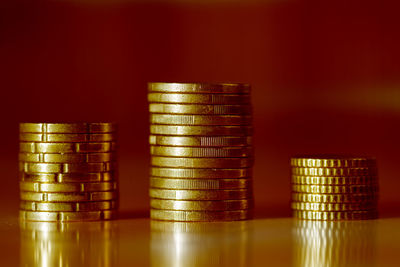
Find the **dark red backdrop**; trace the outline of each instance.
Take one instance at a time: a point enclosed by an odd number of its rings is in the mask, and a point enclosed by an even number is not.
[[[400,39],[397,1],[152,1],[19,1],[5,0],[0,5],[0,62],[2,97],[0,108],[3,128],[0,134],[3,178],[1,201],[3,210],[17,210],[18,202],[17,165],[18,135],[17,123],[21,121],[110,120],[120,122],[121,206],[123,210],[144,210],[148,207],[147,190],[148,170],[146,81],[200,81],[247,82],[253,84],[253,101],[255,109],[256,143],[255,190],[258,209],[268,212],[283,206],[283,215],[289,211],[289,156],[296,153],[333,152],[349,152],[375,155],[379,161],[381,188],[381,199],[384,206],[400,204],[399,188],[400,114]]]

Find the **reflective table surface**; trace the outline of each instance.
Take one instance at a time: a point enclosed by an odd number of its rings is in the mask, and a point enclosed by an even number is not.
[[[302,221],[289,218],[257,219],[249,221],[218,223],[180,223],[151,221],[146,218],[121,219],[114,221],[56,224],[58,223],[20,222],[17,217],[2,217],[0,225],[1,240],[0,245],[2,266],[140,266],[317,266],[399,266],[400,240],[400,218],[386,218],[377,220],[345,222],[322,222]]]

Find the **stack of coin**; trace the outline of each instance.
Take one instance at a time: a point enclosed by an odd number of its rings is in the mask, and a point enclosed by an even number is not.
[[[252,214],[253,199],[252,194],[252,170],[253,160],[252,137],[252,111],[250,99],[250,86],[243,84],[209,84],[187,83],[150,83],[148,96],[150,113],[150,148],[151,154],[150,191],[151,218],[158,220],[183,221],[225,221],[249,219]]]
[[[292,173],[292,209],[295,217],[300,219],[321,220],[351,220],[372,219],[377,217],[378,184],[376,160],[371,158],[355,157],[297,157],[291,159]]]
[[[111,219],[115,217],[118,204],[118,197],[116,159],[116,125],[112,123],[20,123],[20,152],[19,156],[20,186],[20,217],[26,220],[39,221],[82,221]]]

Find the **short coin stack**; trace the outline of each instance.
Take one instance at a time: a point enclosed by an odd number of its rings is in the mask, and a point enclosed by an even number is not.
[[[250,86],[243,84],[208,84],[186,83],[150,83],[148,96],[150,113],[150,146],[151,154],[150,191],[151,218],[158,220],[181,221],[224,221],[251,219],[253,202],[252,181],[253,150],[252,145],[252,111],[250,97]]]
[[[302,219],[319,220],[356,220],[377,218],[378,184],[376,160],[371,158],[353,157],[327,157],[323,158],[311,157],[297,157],[291,159],[292,173],[292,208],[294,217]]]
[[[116,125],[112,123],[20,123],[20,152],[19,156],[20,172],[20,217],[25,220],[40,221],[82,221],[111,219],[115,217],[118,204],[118,197],[116,159]]]

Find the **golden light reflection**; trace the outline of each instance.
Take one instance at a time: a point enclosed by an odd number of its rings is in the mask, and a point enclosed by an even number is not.
[[[315,221],[302,221],[296,220],[294,228],[295,245],[294,250],[294,266],[305,266],[309,267],[320,266],[336,266],[340,267],[347,266],[374,266],[376,261],[376,221],[345,221],[341,222]]]
[[[111,222],[71,223],[34,222],[20,221],[21,236],[20,255],[20,266],[32,266],[49,267],[56,266],[60,267],[67,266],[116,266],[117,254],[118,253],[117,246],[113,246],[111,241],[113,234]]]
[[[168,266],[176,267],[191,266],[251,266],[249,253],[250,251],[249,230],[250,226],[249,222],[202,223],[196,222],[185,223],[183,222],[171,222],[151,221],[151,266],[155,267]]]

